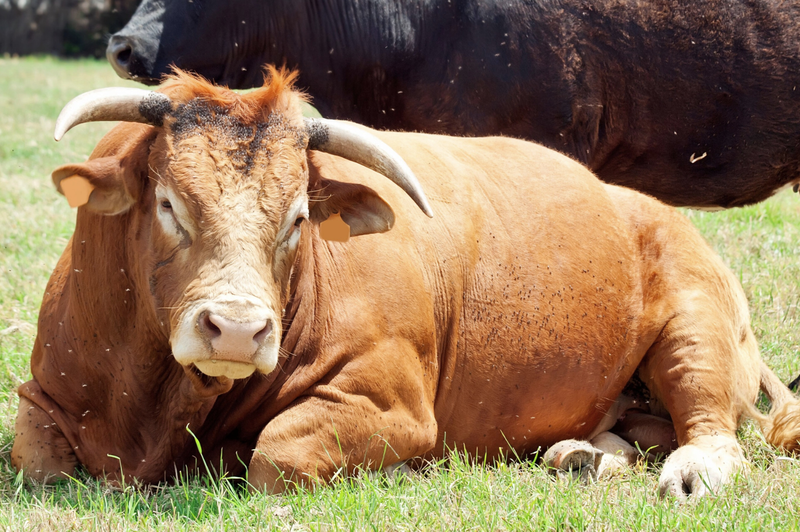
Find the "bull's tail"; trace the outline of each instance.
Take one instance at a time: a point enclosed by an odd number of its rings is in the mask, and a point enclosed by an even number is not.
[[[761,361],[760,378],[760,388],[770,399],[772,406],[768,415],[758,414],[753,416],[759,424],[768,442],[772,445],[791,453],[800,454],[800,402],[763,361]]]

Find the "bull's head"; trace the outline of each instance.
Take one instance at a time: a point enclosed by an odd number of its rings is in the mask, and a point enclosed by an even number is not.
[[[258,91],[242,96],[181,73],[162,92],[113,88],[89,92],[75,98],[61,111],[54,134],[57,141],[72,127],[87,121],[117,120],[154,125],[144,144],[124,157],[103,157],[61,167],[52,174],[55,184],[62,193],[67,182],[79,182],[92,191],[83,209],[111,216],[130,214],[150,246],[137,258],[147,280],[144,297],[152,300],[156,320],[165,328],[175,360],[187,367],[195,366],[206,375],[244,378],[257,370],[267,374],[276,367],[282,331],[282,314],[288,299],[289,281],[305,221],[323,221],[328,213],[336,211],[351,225],[353,235],[387,231],[394,221],[392,209],[369,188],[356,186],[338,197],[334,186],[310,203],[308,150],[318,150],[341,156],[380,172],[400,186],[429,217],[432,213],[419,183],[404,161],[393,150],[372,135],[352,125],[336,121],[303,119],[300,109],[302,97],[291,89],[294,76],[272,71],[271,81]]]

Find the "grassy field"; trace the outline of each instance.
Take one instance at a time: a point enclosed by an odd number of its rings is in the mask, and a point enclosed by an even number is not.
[[[405,479],[361,478],[342,481],[327,489],[276,497],[250,494],[231,478],[215,481],[202,477],[141,490],[112,490],[87,476],[52,487],[31,486],[21,482],[9,462],[17,404],[16,386],[29,378],[28,359],[33,342],[38,311],[45,283],[72,231],[75,214],[53,188],[48,174],[59,164],[83,161],[110,124],[85,124],[57,145],[52,139],[54,121],[62,105],[82,90],[124,84],[104,62],[43,59],[0,59],[0,351],[0,529],[17,530],[339,530],[800,530],[800,462],[775,462],[777,455],[749,423],[740,432],[752,468],[716,497],[683,506],[656,497],[658,466],[587,486],[555,481],[540,466],[529,462],[494,465],[467,464],[456,457]],[[787,191],[755,207],[716,213],[685,212],[740,278],[748,297],[755,330],[765,359],[786,383],[800,372],[800,264],[796,252],[800,239],[800,197]]]

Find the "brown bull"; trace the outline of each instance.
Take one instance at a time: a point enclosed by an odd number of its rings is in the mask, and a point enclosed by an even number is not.
[[[199,452],[186,426],[197,436],[205,452],[236,474],[247,464],[253,486],[279,492],[292,482],[327,481],[342,467],[374,469],[416,457],[438,458],[451,446],[491,459],[511,450],[522,455],[567,439],[592,437],[602,448],[624,399],[616,400],[635,374],[645,385],[654,415],[671,416],[679,449],[668,457],[660,481],[661,492],[699,494],[722,483],[744,462],[734,431],[744,414],[758,418],[774,446],[797,449],[800,405],[760,360],[741,287],[688,222],[672,209],[636,192],[601,183],[580,164],[536,144],[505,138],[452,138],[418,134],[375,132],[331,121],[304,123],[291,77],[275,72],[265,88],[242,96],[181,74],[161,91],[81,96],[62,113],[56,136],[80,121],[122,119],[146,124],[121,124],[101,140],[88,162],[60,167],[52,176],[62,192],[69,178],[94,187],[86,205],[79,209],[75,232],[47,286],[31,363],[33,379],[22,385],[12,461],[31,478],[63,477],[81,463],[92,474],[160,481],[179,468],[196,466]],[[322,241],[318,224],[338,211],[357,237],[345,243]],[[752,409],[760,385],[774,401],[770,417]]]

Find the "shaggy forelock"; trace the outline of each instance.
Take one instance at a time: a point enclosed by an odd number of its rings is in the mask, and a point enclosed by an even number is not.
[[[306,96],[294,89],[295,73],[268,67],[264,86],[258,90],[243,94],[216,86],[197,76],[177,70],[161,90],[172,99],[172,108],[164,122],[165,135],[163,149],[156,149],[165,157],[155,166],[163,168],[165,163],[170,167],[169,176],[180,183],[179,187],[201,202],[216,202],[221,192],[257,186],[261,191],[262,200],[274,207],[287,201],[282,176],[296,174],[291,170],[298,162],[293,154],[297,154],[306,148],[308,138],[303,121],[301,105]],[[268,183],[270,175],[277,178],[276,183]]]
[[[265,69],[265,81],[262,87],[254,91],[246,93],[237,93],[226,88],[214,85],[200,76],[176,69],[174,74],[168,77],[160,91],[169,96],[173,103],[178,105],[185,104],[195,99],[200,99],[213,106],[225,108],[227,113],[247,123],[254,123],[264,119],[275,111],[301,115],[301,103],[307,101],[307,97],[294,87],[298,75],[298,71],[290,71],[285,68],[278,69],[268,65]]]

